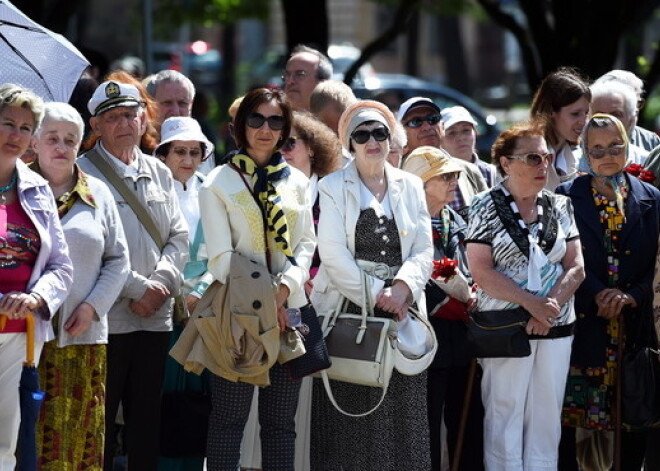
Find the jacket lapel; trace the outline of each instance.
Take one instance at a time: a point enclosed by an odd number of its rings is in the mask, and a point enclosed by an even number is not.
[[[576,178],[571,186],[568,195],[571,199],[573,204],[575,217],[581,221],[579,225],[581,230],[585,228],[592,232],[597,239],[602,241],[603,236],[601,223],[593,201],[593,197],[590,184],[591,180],[591,176],[585,176]],[[582,240],[586,239],[585,235],[581,235]]]
[[[626,176],[628,180],[630,190],[625,205],[625,214],[626,220],[621,235],[621,246],[624,248],[626,240],[631,234],[640,232],[638,226],[646,211],[651,208],[652,202],[642,184],[637,179]]]

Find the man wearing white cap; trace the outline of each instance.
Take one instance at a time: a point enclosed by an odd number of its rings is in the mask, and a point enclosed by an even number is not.
[[[108,81],[99,85],[88,104],[91,128],[100,138],[94,148],[83,155],[78,162],[85,172],[104,181],[113,193],[129,244],[131,271],[121,293],[109,313],[109,342],[107,352],[107,364],[105,471],[112,471],[114,452],[114,422],[119,404],[123,403],[126,428],[126,447],[130,470],[156,471],[159,448],[160,401],[164,367],[172,321],[172,295],[178,293],[181,281],[181,271],[187,258],[188,245],[186,224],[180,211],[170,171],[159,160],[141,153],[138,145],[146,123],[144,106],[136,86]]]
[[[407,135],[407,141],[406,152],[409,153],[422,145],[443,148],[443,141],[445,137],[444,125],[441,118],[440,109],[431,99],[424,97],[413,97],[404,102],[400,107],[396,118],[402,123]],[[463,216],[467,217],[467,210],[473,197],[478,193],[488,189],[486,182],[476,166],[461,159],[455,160],[463,169],[458,181],[458,188],[455,193],[454,200],[450,202],[450,207]]]
[[[495,182],[496,171],[494,166],[483,161],[479,157],[475,149],[477,135],[476,130],[477,123],[467,109],[461,106],[445,107],[441,112],[442,122],[444,123],[445,135],[443,142],[443,149],[447,151],[452,156],[476,165],[484,178],[488,187],[492,187]]]

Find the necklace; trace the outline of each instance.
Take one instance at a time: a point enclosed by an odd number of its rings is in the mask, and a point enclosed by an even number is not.
[[[7,200],[7,192],[11,191],[16,185],[17,181],[17,173],[15,170],[12,175],[12,177],[8,185],[4,186],[5,187],[0,187],[0,202],[1,204],[5,204]]]

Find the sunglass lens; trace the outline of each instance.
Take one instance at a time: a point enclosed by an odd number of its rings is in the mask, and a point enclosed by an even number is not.
[[[441,119],[441,116],[437,114],[426,117],[430,125],[435,125],[439,123]]]
[[[376,128],[378,129],[374,129],[371,133],[374,137],[375,140],[380,142],[385,140],[389,137],[389,133],[387,129],[385,128]]]
[[[531,153],[526,155],[526,163],[531,166],[537,166],[541,164],[541,162],[545,159],[540,154],[536,153]]]
[[[423,119],[418,117],[415,117],[406,123],[406,126],[412,128],[416,128],[421,126],[423,122]]]
[[[277,131],[282,130],[285,124],[285,120],[284,116],[278,115],[272,115],[267,118],[268,124],[271,130],[275,130]]]
[[[258,113],[251,113],[247,118],[247,125],[250,127],[257,129],[262,127],[266,119],[264,116]]]
[[[362,130],[357,130],[359,131],[355,131],[352,135],[353,140],[358,144],[362,144],[366,143],[369,139],[371,135],[372,134],[368,131]]]
[[[293,150],[296,145],[296,141],[293,137],[289,137],[284,143],[281,148],[281,150],[285,152],[289,152]]]

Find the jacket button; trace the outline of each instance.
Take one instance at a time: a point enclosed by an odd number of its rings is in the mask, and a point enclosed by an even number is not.
[[[252,307],[256,310],[261,308],[262,304],[260,301],[256,300],[252,303]]]
[[[260,277],[260,273],[255,271],[251,273],[251,277],[254,279],[256,279]]]

